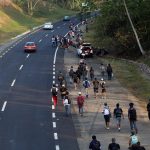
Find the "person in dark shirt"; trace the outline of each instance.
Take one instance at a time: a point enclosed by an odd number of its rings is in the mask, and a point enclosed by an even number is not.
[[[149,104],[148,102],[147,107],[148,117],[150,121],[150,100],[149,98]]]
[[[116,139],[114,138],[112,138],[112,143],[109,144],[108,149],[109,150],[120,150],[120,145],[116,143]]]
[[[92,141],[90,142],[89,149],[96,150],[101,150],[101,146],[100,141],[97,140],[95,135],[92,136]]]

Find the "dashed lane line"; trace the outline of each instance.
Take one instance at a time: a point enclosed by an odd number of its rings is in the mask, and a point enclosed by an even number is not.
[[[53,84],[55,84],[55,81],[53,81]]]
[[[54,113],[52,113],[52,118],[56,118],[56,114]]]
[[[53,79],[55,79],[55,76],[53,76]]]
[[[53,75],[55,75],[55,72],[53,72]]]
[[[16,81],[16,79],[14,79],[11,85],[11,87],[13,87]]]
[[[61,28],[59,26],[56,28]]]
[[[60,150],[60,149],[59,145],[56,145],[56,150]]]
[[[55,108],[53,104],[52,106],[52,110],[56,109]]]
[[[58,140],[58,134],[56,133],[54,133],[54,139],[57,140]]]
[[[2,111],[4,111],[6,107],[7,101],[5,101],[1,110]]]
[[[49,35],[47,34],[44,36],[47,37]]]
[[[56,128],[56,122],[53,122],[53,128]]]
[[[26,57],[28,58],[30,55],[29,53]]]
[[[22,70],[23,66],[22,64],[19,69],[20,70]]]
[[[50,31],[53,32],[54,32],[54,30]]]
[[[38,41],[41,42],[43,40],[41,39]]]

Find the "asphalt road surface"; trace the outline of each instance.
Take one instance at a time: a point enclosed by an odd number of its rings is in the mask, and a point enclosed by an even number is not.
[[[64,35],[68,32],[69,28],[68,29],[69,22],[64,22],[60,21],[54,24],[54,30],[44,30],[40,29],[35,32],[30,33],[16,42],[0,54],[0,109],[1,107],[0,116],[0,149],[3,150],[71,150],[79,150],[78,146],[74,127],[72,119],[64,116],[64,112],[61,100],[59,100],[59,105],[57,109],[53,109],[52,99],[50,91],[53,82],[57,82],[57,74],[59,70],[63,71],[63,67],[64,62],[63,58],[64,54],[64,49],[58,49],[56,57],[56,63],[54,63],[54,59],[56,48],[51,47],[51,37],[54,35]],[[24,53],[23,46],[28,41],[34,41],[37,45],[38,48],[36,53]],[[74,23],[77,24],[79,20],[73,18]]]

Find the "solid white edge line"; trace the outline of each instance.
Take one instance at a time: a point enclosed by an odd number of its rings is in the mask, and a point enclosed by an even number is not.
[[[57,140],[58,140],[58,137],[57,133],[54,133],[54,139]]]
[[[23,66],[22,64],[19,69],[20,71],[23,67]]]
[[[14,79],[11,85],[11,86],[15,86],[14,85],[16,81],[16,79]]]
[[[59,145],[56,145],[56,150],[60,150]]]
[[[53,122],[53,128],[56,128],[56,122]]]
[[[55,51],[53,64],[55,65],[56,61],[56,57],[58,49],[58,46]]]
[[[6,107],[7,101],[5,101],[1,110],[2,111],[4,111]]]
[[[52,118],[56,118],[56,114],[54,113],[52,113]]]

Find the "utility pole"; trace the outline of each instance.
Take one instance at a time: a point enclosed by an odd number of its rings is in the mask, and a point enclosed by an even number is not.
[[[135,28],[133,24],[129,13],[127,7],[126,2],[127,1],[123,0],[125,8],[129,21],[131,25],[136,38],[139,48],[143,56],[144,54],[145,56],[145,52],[142,47],[137,33]]]

